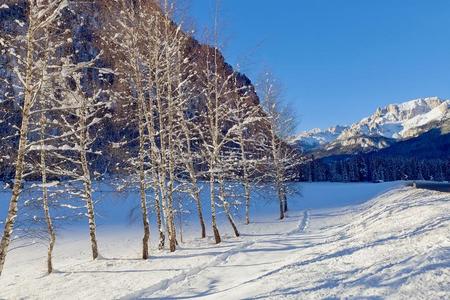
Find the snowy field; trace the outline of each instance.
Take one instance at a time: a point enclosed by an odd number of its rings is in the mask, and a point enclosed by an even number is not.
[[[86,220],[80,221],[60,229],[55,251],[54,266],[57,271],[51,275],[45,275],[45,244],[36,244],[22,249],[17,241],[8,257],[0,282],[0,299],[112,299],[161,298],[182,299],[197,297],[216,299],[261,298],[292,298],[311,299],[334,298],[375,298],[450,299],[450,194],[404,187],[402,183],[358,184],[332,183],[301,183],[303,197],[297,196],[290,200],[289,217],[283,221],[277,220],[277,204],[263,189],[255,192],[256,203],[252,206],[252,225],[242,225],[242,211],[236,211],[242,236],[236,239],[222,214],[219,225],[224,242],[216,246],[210,238],[203,240],[198,238],[197,222],[192,214],[183,216],[183,241],[175,254],[156,250],[155,233],[153,229],[151,258],[144,262],[140,258],[142,231],[138,221],[133,222],[133,210],[138,204],[137,193],[131,192],[118,194],[107,191],[107,187],[98,188],[103,193],[97,193],[98,224],[98,239],[102,258],[94,262],[90,260],[90,248]],[[5,191],[0,194],[0,217],[4,218],[9,195]]]

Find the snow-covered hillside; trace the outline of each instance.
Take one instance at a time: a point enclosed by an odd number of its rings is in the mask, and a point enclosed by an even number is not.
[[[435,126],[439,126],[440,122],[450,119],[450,100],[443,100],[436,97],[417,99],[399,104],[392,104],[382,108],[378,108],[374,114],[355,123],[348,127],[340,126],[330,128],[323,131],[317,129],[307,132],[300,133],[292,142],[307,151],[320,148],[329,149],[340,147],[350,147],[358,146],[362,148],[378,149],[388,147],[394,141],[417,136]],[[338,132],[335,128],[339,128]]]
[[[304,185],[304,197],[292,201],[288,219],[280,222],[273,213],[276,202],[260,201],[256,220],[248,226],[241,225],[243,234],[239,239],[226,236],[222,244],[215,246],[211,240],[199,240],[187,231],[184,237],[185,241],[174,254],[153,250],[149,261],[139,259],[141,233],[137,227],[107,225],[100,227],[99,239],[102,258],[94,262],[89,260],[89,243],[86,233],[67,232],[57,244],[54,267],[59,271],[45,276],[45,246],[40,245],[12,250],[0,282],[0,298],[64,299],[86,299],[187,298],[194,297],[218,299],[255,298],[302,298],[307,299],[338,298],[398,298],[445,299],[450,297],[450,194],[397,186],[399,183],[373,184],[346,184],[315,183]]]

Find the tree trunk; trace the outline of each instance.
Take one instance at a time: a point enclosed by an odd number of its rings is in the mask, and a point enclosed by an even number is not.
[[[18,154],[16,161],[16,166],[15,179],[12,192],[12,196],[10,200],[7,217],[5,221],[4,231],[0,245],[0,276],[2,271],[5,261],[12,234],[13,228],[16,220],[18,209],[18,200],[21,192],[22,178],[23,174],[24,160],[26,151],[29,120],[30,104],[26,101],[24,106],[21,130],[19,143]]]
[[[92,184],[88,162],[87,157],[87,142],[88,136],[86,120],[87,109],[85,100],[83,101],[80,122],[81,133],[80,134],[80,158],[83,174],[84,196],[86,203],[89,226],[90,239],[91,241],[92,254],[94,261],[98,256],[98,249],[96,235],[96,231],[95,216],[93,200],[92,195]]]
[[[158,248],[159,250],[163,250],[165,245],[165,239],[164,228],[162,220],[161,204],[160,195],[159,195],[157,183],[154,183],[153,185],[155,201],[155,207],[156,213],[157,223],[159,234],[159,239]]]
[[[53,271],[52,258],[53,249],[56,241],[56,236],[52,222],[51,216],[49,211],[48,198],[48,190],[46,186],[46,176],[45,171],[42,176],[43,176],[42,180],[43,188],[43,204],[47,226],[48,233],[50,238],[47,255],[47,266],[49,275]],[[41,158],[41,162],[46,160],[45,159],[45,155],[44,154]],[[42,168],[45,168],[45,164],[44,162],[44,167]]]
[[[170,252],[172,252],[176,251],[177,242],[176,239],[176,234],[174,218],[173,209],[173,195],[171,191],[169,191],[168,200],[168,210],[169,216],[167,222],[169,226],[169,248]],[[169,189],[171,190],[174,188],[169,185]]]
[[[175,107],[173,91],[173,77],[171,65],[171,57],[169,51],[166,46],[165,50],[166,70],[167,100],[167,126],[168,130],[167,153],[169,179],[168,186],[168,201],[169,217],[168,221],[170,225],[170,235],[169,237],[170,251],[175,252],[177,243],[176,239],[176,230],[173,207],[173,198],[175,179],[175,166],[174,145],[173,141],[175,137],[171,135],[174,133],[174,115],[176,107]],[[164,7],[166,15],[165,22],[165,28],[166,38],[169,37],[170,20],[168,2],[169,1],[165,0],[165,7]]]
[[[284,207],[283,194],[281,186],[278,181],[277,184],[277,189],[279,201],[280,215],[280,220],[284,219],[285,216],[284,211]]]
[[[240,235],[240,234],[235,223],[233,218],[229,211],[228,206],[228,203],[224,203],[224,207],[228,207],[225,209],[227,216],[228,219],[231,225],[233,230],[236,237],[239,237]]]
[[[139,139],[140,143],[139,148],[139,169],[140,191],[140,199],[142,218],[144,230],[143,242],[143,246],[142,259],[148,259],[149,255],[149,244],[150,232],[147,207],[146,198],[145,169],[144,170],[145,158],[145,138],[144,125],[142,117],[142,107],[140,107],[139,120]]]
[[[229,209],[229,204],[226,200],[224,186],[224,184],[222,176],[219,176],[219,199],[221,200],[223,207],[224,211],[226,214],[229,222],[232,227],[233,230],[236,237],[239,237],[240,235],[234,220],[231,213]]]
[[[47,182],[46,155],[44,139],[45,137],[45,119],[42,115],[40,124],[41,134],[40,139],[41,137],[41,170],[42,182],[43,202],[43,206],[47,228],[50,240],[48,248],[47,257],[47,268],[48,274],[52,273],[53,269],[52,260],[52,254],[56,239],[56,235],[54,229],[49,209],[49,204]]]
[[[220,244],[221,240],[220,234],[217,226],[216,217],[215,193],[215,178],[213,173],[211,171],[210,176],[210,197],[211,211],[212,227],[215,240],[216,244]]]
[[[240,131],[238,136],[240,145],[241,153],[241,160],[243,168],[243,183],[245,198],[246,220],[246,224],[250,224],[250,195],[251,197],[250,190],[250,183],[247,165],[247,160],[245,150],[243,133],[244,132]]]
[[[277,144],[276,140],[277,138],[274,131],[273,132],[273,128],[271,128],[271,142],[272,154],[274,162],[275,174],[275,183],[276,185],[279,202],[280,214],[280,219],[284,219],[285,216],[284,203],[283,183],[283,171],[281,168],[279,154],[279,147]]]
[[[166,144],[166,138],[163,130],[160,130],[159,133],[160,148],[158,158],[158,180],[160,191],[162,209],[165,221],[166,229],[169,241],[169,247],[172,251],[176,245],[172,231],[173,221],[171,217],[171,211],[169,203],[169,191],[166,184],[167,167],[166,166],[166,153],[167,149]],[[162,126],[165,124],[163,117],[166,111],[163,106],[161,96],[161,92],[163,89],[161,86],[159,75],[158,77],[159,72],[155,70],[155,79],[156,89],[155,93],[157,110],[159,125]],[[158,64],[158,60],[155,54],[155,66],[159,65]],[[149,128],[150,131],[154,129]]]
[[[94,260],[98,257],[98,248],[96,236],[96,229],[95,218],[94,207],[92,197],[92,189],[90,181],[86,181],[84,185],[85,187],[85,195],[87,204],[87,208],[89,225],[89,229],[91,244],[92,252],[92,256]]]
[[[196,203],[199,221],[201,229],[201,237],[204,238],[206,237],[206,228],[203,215],[201,204],[200,194],[199,193],[198,188],[195,184],[195,187],[192,187],[196,190],[192,193],[194,194],[194,199]]]
[[[139,59],[140,55],[139,52],[138,33],[133,26],[131,30],[132,34],[132,52],[131,50],[133,65],[133,79],[136,86],[137,100],[140,110],[139,114],[140,122],[143,122],[142,117],[145,121],[144,127],[146,126],[148,133],[148,139],[150,143],[150,149],[152,165],[152,180],[158,184],[154,183],[155,201],[155,205],[157,216],[157,221],[159,233],[159,242],[158,247],[161,251],[164,247],[165,241],[165,237],[162,222],[160,194],[163,202],[162,207],[165,212],[164,201],[165,193],[164,180],[161,181],[161,170],[156,171],[162,167],[163,161],[157,151],[157,146],[155,140],[156,135],[153,117],[154,112],[152,103],[150,102],[148,107],[147,107],[144,94],[145,92],[142,83],[142,77],[140,70],[141,63]],[[148,223],[148,216],[146,222],[144,217],[144,237],[143,241],[145,244],[146,234],[146,223]],[[137,26],[140,24],[133,24]]]
[[[28,48],[26,62],[27,69],[26,72],[26,85],[24,88],[25,93],[22,114],[22,121],[17,156],[15,167],[16,169],[15,174],[15,178],[7,216],[5,222],[3,235],[0,244],[0,275],[1,275],[4,265],[13,230],[17,215],[18,207],[18,201],[21,191],[25,155],[26,153],[27,142],[27,137],[29,129],[29,120],[33,97],[33,92],[37,92],[32,90],[32,76],[33,54],[34,53],[32,32],[33,24],[31,17],[27,35],[27,42]]]
[[[168,164],[169,178],[168,185],[167,204],[168,214],[167,218],[167,222],[169,226],[169,248],[170,252],[176,251],[177,242],[176,239],[176,232],[174,212],[173,205],[174,181],[175,181],[174,168],[174,162],[172,142],[171,141],[173,137],[169,136],[169,140],[168,147],[169,151]]]
[[[196,203],[197,211],[200,225],[201,229],[201,237],[204,238],[206,237],[206,228],[204,220],[201,200],[197,183],[197,179],[193,161],[193,156],[190,143],[191,143],[191,137],[185,120],[183,116],[181,116],[181,125],[186,141],[186,151],[188,156],[186,159],[185,166],[189,173],[191,182],[191,187],[192,191],[191,193]]]
[[[244,178],[244,184],[245,198],[246,216],[246,224],[249,224],[250,222],[250,186],[248,181],[249,180]]]

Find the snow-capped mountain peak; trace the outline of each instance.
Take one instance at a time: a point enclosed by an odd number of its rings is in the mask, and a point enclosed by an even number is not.
[[[337,126],[324,130],[316,129],[298,134],[293,142],[305,151],[309,151],[317,149],[333,149],[337,147],[342,147],[359,146],[363,149],[383,148],[390,145],[389,140],[400,140],[417,136],[434,125],[450,118],[449,108],[450,106],[450,100],[443,100],[436,97],[414,99],[400,104],[391,104],[378,109],[371,115],[349,126]],[[367,141],[360,145],[362,141]],[[378,141],[374,142],[375,137]]]
[[[309,131],[302,132],[295,136],[291,142],[293,144],[301,144],[305,150],[312,150],[320,147],[333,141],[337,139],[340,134],[349,127],[345,126],[339,126],[331,127],[325,130],[319,128],[315,128]]]
[[[378,108],[374,114],[354,124],[348,129],[343,132],[337,139],[341,140],[360,135],[377,136],[398,139],[411,136],[410,130],[436,120],[441,119],[445,116],[441,113],[443,109],[438,107],[442,105],[448,107],[450,100],[442,100],[436,97],[417,99],[398,104],[391,104],[383,108]],[[436,107],[439,110],[435,111]]]

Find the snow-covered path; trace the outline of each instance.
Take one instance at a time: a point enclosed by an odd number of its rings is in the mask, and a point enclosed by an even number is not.
[[[269,272],[274,266],[283,265],[285,258],[293,255],[302,248],[300,236],[307,227],[309,216],[307,210],[299,216],[292,217],[300,220],[299,226],[286,233],[264,233],[256,228],[258,224],[249,225],[244,228],[245,232],[260,232],[257,234],[244,234],[244,242],[235,247],[215,263],[186,276],[182,281],[172,282],[168,284],[166,289],[146,289],[130,295],[130,298],[148,298],[152,297],[157,298],[166,297],[170,298],[183,297],[193,297],[206,296],[219,297],[225,294],[230,297],[239,298],[239,291],[234,289],[257,278]],[[262,226],[270,226],[270,224],[265,224]]]
[[[446,194],[412,189],[403,189],[390,192],[360,207],[324,212],[305,213],[299,216],[300,227],[306,231],[294,231],[289,234],[271,235],[267,234],[262,238],[257,238],[219,265],[205,269],[166,289],[150,294],[144,291],[134,295],[144,298],[184,298],[197,297],[231,299],[244,298],[288,298],[363,297],[378,297],[397,296],[401,298],[450,298],[450,196]],[[311,224],[305,229],[304,224]]]
[[[410,188],[398,188],[385,193],[363,204],[340,208],[291,211],[288,219],[281,222],[272,216],[268,216],[248,226],[240,225],[243,235],[239,238],[224,236],[224,243],[217,246],[210,241],[192,239],[173,254],[153,251],[153,255],[149,261],[138,260],[140,232],[129,233],[118,230],[112,235],[103,234],[102,253],[106,258],[94,262],[90,261],[87,240],[71,240],[61,241],[56,253],[55,263],[59,272],[49,276],[43,275],[44,262],[42,253],[25,252],[21,249],[8,259],[4,275],[0,280],[0,298],[91,299],[180,298],[240,299],[245,298],[289,298],[318,299],[330,297],[345,298],[380,298],[450,299],[450,194]]]

